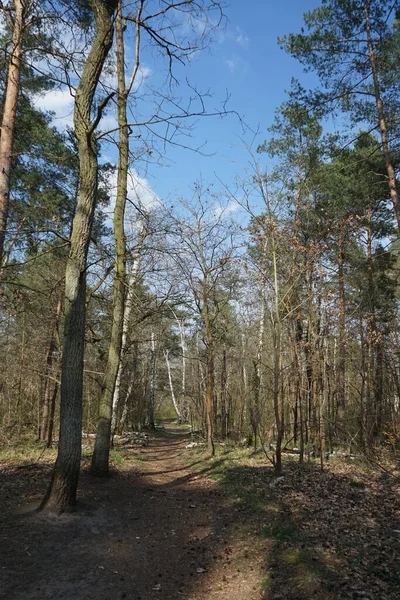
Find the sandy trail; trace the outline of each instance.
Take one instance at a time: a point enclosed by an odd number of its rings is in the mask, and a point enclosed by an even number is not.
[[[58,517],[27,514],[5,516],[0,533],[0,597],[9,600],[87,600],[113,600],[124,598],[131,600],[215,600],[257,600],[262,596],[259,585],[261,562],[253,551],[251,538],[243,539],[243,517],[215,483],[204,474],[196,474],[182,463],[181,455],[186,441],[183,432],[169,427],[163,435],[152,436],[148,447],[132,451],[132,460],[119,473],[108,479],[98,480],[83,472],[80,483],[80,505],[77,514]],[[43,486],[43,473],[38,472],[32,485]]]

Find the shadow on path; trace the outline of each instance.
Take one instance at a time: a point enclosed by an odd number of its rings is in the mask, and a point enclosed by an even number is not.
[[[242,577],[240,571],[225,576],[231,569],[231,556],[227,550],[236,515],[228,512],[223,495],[215,483],[200,475],[194,474],[178,460],[184,445],[185,434],[170,429],[163,435],[152,436],[150,446],[132,451],[130,465],[106,480],[94,479],[83,469],[80,481],[78,512],[73,515],[53,516],[37,514],[3,514],[0,533],[0,595],[8,600],[82,600],[86,599],[111,600],[122,598],[133,600],[217,598],[235,600],[256,599],[260,595],[250,591],[255,585],[252,578]],[[47,465],[23,469],[0,470],[0,486],[10,496],[39,500],[51,468]]]
[[[93,478],[83,469],[79,492],[80,502],[77,514],[56,517],[3,510],[0,534],[0,597],[9,600],[162,600],[353,600],[400,600],[400,524],[396,519],[400,513],[399,484],[393,480],[377,480],[361,484],[349,474],[323,473],[314,465],[285,465],[285,478],[276,482],[271,467],[256,464],[246,465],[231,459],[229,451],[201,469],[197,460],[185,467],[180,457],[186,442],[182,430],[169,428],[165,433],[152,436],[148,448],[122,448],[127,460],[118,472],[107,480]],[[0,501],[11,507],[13,499],[18,498],[22,506],[32,500],[39,502],[51,470],[49,464],[19,469],[15,467],[0,469]],[[219,483],[211,480],[216,474],[221,477]]]

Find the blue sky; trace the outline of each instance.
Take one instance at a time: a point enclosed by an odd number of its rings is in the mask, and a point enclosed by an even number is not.
[[[269,0],[232,0],[225,12],[229,21],[224,32],[220,34],[208,50],[204,52],[185,70],[187,77],[201,89],[211,88],[213,95],[210,106],[216,108],[228,89],[230,96],[229,108],[238,112],[253,129],[260,129],[259,143],[268,136],[267,128],[273,122],[275,108],[285,100],[285,89],[289,89],[292,76],[299,78],[304,85],[314,85],[316,81],[313,75],[303,73],[302,66],[279,48],[276,37],[293,32],[299,32],[303,22],[303,13],[320,5],[319,0],[282,0],[276,3]],[[240,177],[248,159],[246,151],[241,147],[242,127],[236,118],[232,116],[222,119],[213,117],[200,119],[193,134],[192,142],[194,146],[206,141],[205,152],[214,155],[210,158],[199,156],[189,151],[166,148],[165,166],[149,165],[147,177],[153,188],[161,198],[190,194],[190,185],[201,177],[207,183],[215,181],[215,174],[229,185],[236,176]],[[245,137],[248,142],[252,137],[249,132]]]
[[[231,0],[225,11],[227,22],[225,28],[215,32],[214,41],[187,66],[177,68],[176,75],[181,82],[187,79],[201,91],[211,90],[212,98],[208,100],[209,112],[219,109],[228,92],[230,100],[227,108],[240,114],[244,122],[254,130],[261,130],[254,146],[268,138],[267,128],[273,123],[275,109],[286,99],[285,90],[290,88],[291,78],[298,78],[305,87],[313,87],[317,82],[313,74],[304,74],[301,65],[280,49],[276,37],[291,33],[299,32],[303,23],[303,13],[318,6],[320,0],[247,0]],[[144,203],[151,203],[154,193],[163,201],[172,201],[177,197],[190,198],[192,184],[201,179],[207,184],[214,183],[216,191],[223,188],[217,181],[221,180],[230,187],[236,178],[244,178],[249,156],[242,143],[243,137],[248,144],[254,137],[249,131],[244,135],[239,119],[232,115],[222,119],[217,117],[203,117],[198,120],[189,143],[193,147],[202,146],[207,157],[182,149],[166,146],[161,161],[133,163],[132,168],[138,184],[133,183],[131,187],[144,197]],[[141,58],[142,84],[137,92],[131,94],[131,109],[135,119],[141,119],[141,114],[152,114],[155,89],[160,89],[165,81],[165,61],[163,70],[159,54],[149,51],[144,47]],[[74,92],[64,85],[35,98],[37,106],[53,114],[54,124],[61,129],[72,125]],[[102,87],[98,95],[103,96],[115,87],[114,51],[111,51],[109,69],[102,76]],[[103,131],[114,130],[116,125],[114,104],[99,124]],[[128,28],[126,57],[128,65],[127,76],[133,64],[134,48],[133,30]],[[102,160],[117,161],[115,145],[104,146]],[[75,49],[76,39],[65,31],[64,47]],[[186,85],[180,85],[173,92],[181,94],[185,103]],[[131,146],[135,151],[135,140]]]

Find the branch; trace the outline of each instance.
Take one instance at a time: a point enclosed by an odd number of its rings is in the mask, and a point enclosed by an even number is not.
[[[90,137],[96,129],[103,115],[104,110],[111,99],[115,96],[116,92],[112,91],[100,102],[97,108],[97,113],[96,117],[92,123],[88,133],[89,138]]]

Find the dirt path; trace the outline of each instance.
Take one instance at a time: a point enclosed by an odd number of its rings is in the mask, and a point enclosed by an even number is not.
[[[58,517],[27,514],[6,516],[0,531],[0,597],[9,600],[87,600],[116,600],[122,598],[133,600],[181,599],[190,600],[258,600],[261,596],[261,562],[254,549],[252,536],[245,532],[245,517],[206,475],[196,475],[182,463],[181,454],[185,444],[182,432],[169,428],[162,437],[152,437],[148,447],[132,452],[132,463],[110,479],[98,480],[83,472],[80,484],[81,505],[77,514]],[[31,471],[19,488],[20,493],[28,486],[27,497],[40,496],[43,489],[43,473]],[[12,479],[11,473],[3,473],[0,479],[3,500],[7,500],[7,485]],[[8,496],[16,493],[15,482]]]

